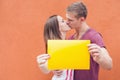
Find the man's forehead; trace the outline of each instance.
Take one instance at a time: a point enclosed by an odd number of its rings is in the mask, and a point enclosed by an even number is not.
[[[66,13],[66,17],[72,17],[72,14],[70,13]]]
[[[74,19],[75,18],[74,14],[70,13],[66,13],[66,18],[69,19]]]

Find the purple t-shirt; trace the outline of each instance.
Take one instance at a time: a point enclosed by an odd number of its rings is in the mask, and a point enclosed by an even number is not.
[[[99,66],[99,64],[95,62],[91,56],[90,57],[90,70],[74,70],[74,80],[98,80]],[[100,46],[101,47],[105,47],[103,41],[102,37],[99,33],[92,29],[88,29],[90,30],[87,30],[85,34],[82,36],[80,40],[90,40],[92,44],[93,43],[94,43]],[[73,40],[74,39],[74,35],[72,35],[69,39]]]

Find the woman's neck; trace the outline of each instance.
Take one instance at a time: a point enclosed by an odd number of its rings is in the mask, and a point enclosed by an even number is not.
[[[62,40],[65,40],[66,38],[66,32],[61,32],[61,36]]]

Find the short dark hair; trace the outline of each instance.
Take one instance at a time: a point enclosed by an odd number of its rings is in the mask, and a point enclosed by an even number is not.
[[[46,47],[47,50],[47,40],[49,39],[50,40],[57,39],[61,39],[61,34],[59,29],[59,25],[57,17],[57,15],[53,15],[49,17],[46,22],[44,26],[44,39]],[[46,50],[46,52],[47,52],[47,51]]]
[[[66,11],[68,12],[72,12],[76,14],[75,17],[77,18],[84,17],[86,19],[88,11],[87,13],[87,9],[85,5],[81,2],[76,2],[74,3],[73,3],[69,6],[67,7]]]

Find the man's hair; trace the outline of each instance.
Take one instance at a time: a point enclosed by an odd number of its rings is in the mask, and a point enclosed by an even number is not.
[[[66,11],[68,12],[72,12],[76,14],[75,17],[77,18],[84,17],[86,19],[88,11],[87,13],[87,9],[85,5],[81,2],[76,2],[74,3],[73,3],[69,6],[67,7]]]

